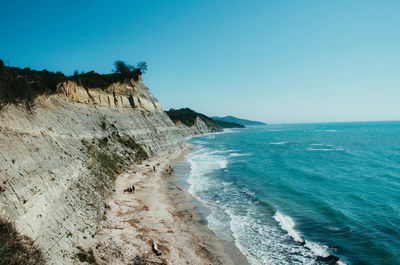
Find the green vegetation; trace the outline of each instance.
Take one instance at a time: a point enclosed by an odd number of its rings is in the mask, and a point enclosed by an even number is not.
[[[37,265],[44,264],[44,260],[43,255],[40,249],[36,247],[33,241],[29,238],[18,233],[13,225],[4,219],[0,217],[0,264],[15,265],[23,264],[30,265]]]
[[[123,82],[127,82],[132,79],[135,81],[138,81],[140,76],[147,71],[147,62],[139,62],[136,67],[129,65],[122,61],[116,61],[114,64],[115,68],[113,74],[99,74],[93,71],[88,72],[79,74],[78,71],[75,71],[73,76],[69,77],[66,79],[74,81],[83,87],[88,89],[91,88],[96,88],[105,89],[114,83]]]
[[[121,144],[127,149],[135,151],[136,155],[134,160],[137,162],[139,162],[148,159],[148,155],[141,145],[137,144],[134,139],[130,136],[121,137],[119,134],[113,132],[112,137],[114,139]]]
[[[92,159],[92,163],[89,167],[92,171],[94,175],[107,184],[111,184],[108,180],[114,181],[116,176],[119,172],[119,169],[123,167],[124,160],[121,156],[114,152],[108,152],[101,150],[106,147],[99,139],[99,148],[97,148],[93,145],[82,139],[82,143],[86,146],[88,155]]]
[[[109,137],[104,137],[98,140],[99,147],[103,148],[107,147],[109,139],[107,138]]]
[[[173,122],[180,122],[190,127],[194,125],[197,118],[198,117],[202,120],[203,120],[206,125],[212,128],[220,129],[223,128],[243,128],[244,126],[234,123],[217,121],[203,114],[198,113],[188,108],[184,108],[176,110],[171,108],[168,112],[167,110],[166,112]]]
[[[219,120],[214,119],[212,120],[223,128],[244,128],[245,126],[234,122],[230,122]]]
[[[108,176],[114,176],[119,173],[119,164],[123,165],[123,158],[117,154],[115,153],[114,153],[110,155],[104,152],[97,152],[93,154],[93,158],[98,162],[100,166]]]
[[[97,265],[98,263],[95,258],[94,255],[92,248],[87,251],[82,248],[82,247],[79,246],[77,247],[79,251],[80,252],[76,253],[75,257],[78,258],[80,262],[86,262],[90,264],[94,264]]]
[[[222,117],[215,116],[211,117],[215,120],[218,120],[227,122],[231,122],[245,126],[249,125],[253,126],[254,125],[266,125],[266,124],[262,122],[249,120],[243,119],[238,118],[233,116],[228,116]]]
[[[33,106],[33,102],[36,97],[43,94],[51,94],[56,92],[58,82],[66,77],[60,72],[54,73],[46,70],[38,71],[32,70],[29,68],[20,69],[22,68],[4,66],[4,64],[0,59],[0,109],[7,104],[11,104],[24,103],[27,109],[30,110]]]
[[[25,104],[27,110],[31,110],[33,106],[33,102],[36,97],[40,95],[48,95],[56,93],[58,84],[68,80],[74,81],[79,85],[87,89],[99,88],[100,89],[105,89],[114,83],[121,82],[127,82],[132,79],[138,81],[140,76],[147,71],[147,62],[140,62],[134,67],[121,61],[116,61],[114,73],[110,74],[100,74],[93,71],[79,74],[76,70],[72,76],[66,76],[60,72],[53,73],[46,70],[38,71],[27,68],[9,67],[4,65],[4,61],[0,60],[0,109],[8,104]]]
[[[133,162],[139,162],[148,158],[146,151],[129,136],[121,136],[116,132],[112,132],[110,136],[97,139],[90,143],[83,139],[82,144],[86,147],[86,151],[91,162],[88,167],[99,180],[107,185],[111,185],[117,175],[128,167]]]
[[[189,108],[183,108],[176,110],[171,108],[168,112],[167,110],[166,112],[171,119],[171,120],[175,122],[179,121],[184,124],[190,127],[191,126],[195,125],[195,124],[197,117],[201,118],[205,123],[211,127],[215,127],[217,128],[221,127],[217,124],[210,118],[205,115],[198,113],[194,111]]]

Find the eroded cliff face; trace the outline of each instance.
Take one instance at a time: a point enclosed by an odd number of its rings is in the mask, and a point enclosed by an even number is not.
[[[112,192],[115,176],[129,166],[145,158],[177,150],[183,146],[185,137],[213,131],[199,119],[193,128],[174,124],[164,112],[158,102],[144,84],[140,81],[112,85],[106,90],[87,90],[72,82],[60,84],[58,94],[46,97],[41,97],[36,100],[36,109],[29,115],[24,108],[12,105],[5,107],[0,114],[0,184],[3,190],[0,194],[0,215],[15,223],[19,232],[32,238],[41,249],[44,254],[48,264],[73,264],[79,261],[76,255],[79,248],[86,249],[92,245],[100,222],[105,211],[104,199]]]

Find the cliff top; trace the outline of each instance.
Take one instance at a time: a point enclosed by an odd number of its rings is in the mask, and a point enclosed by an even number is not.
[[[33,70],[29,68],[23,68],[5,66],[3,61],[0,59],[0,109],[7,104],[17,104],[24,103],[29,111],[32,108],[34,100],[41,95],[49,95],[57,93],[60,84],[71,81],[86,89],[97,89],[107,91],[114,84],[131,84],[132,88],[136,82],[141,81],[141,75],[147,71],[147,64],[143,62],[138,63],[135,67],[127,64],[121,61],[116,61],[114,73],[108,74],[100,74],[93,71],[78,73],[76,70],[73,76],[67,76],[60,72],[50,72],[45,69],[41,71]],[[118,92],[123,93],[124,91],[120,89]]]
[[[180,122],[188,126],[192,126],[196,123],[196,119],[199,118],[204,121],[205,124],[210,127],[217,128],[244,128],[244,126],[236,123],[230,122],[221,121],[213,119],[203,114],[195,112],[189,108],[182,108],[177,110],[171,108],[168,112],[167,110],[166,112],[171,119],[171,120],[175,122],[175,123]]]

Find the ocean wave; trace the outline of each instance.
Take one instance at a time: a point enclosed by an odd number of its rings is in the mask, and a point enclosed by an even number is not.
[[[303,245],[307,248],[311,250],[317,257],[328,258],[326,257],[332,256],[328,251],[328,247],[314,242],[309,241],[304,239],[302,235],[299,231],[295,230],[295,223],[292,218],[283,214],[278,211],[277,211],[275,215],[274,214],[274,219],[280,224],[281,228],[288,232],[288,235],[296,241]]]
[[[272,145],[282,145],[289,144],[289,142],[273,142],[268,144]]]
[[[190,164],[191,171],[188,177],[187,181],[190,185],[189,192],[195,194],[201,191],[210,187],[215,180],[210,180],[205,176],[215,170],[225,169],[228,165],[228,161],[226,157],[221,155],[216,155],[212,153],[209,149],[204,148],[200,148],[189,155],[188,159],[187,159]]]
[[[295,225],[294,221],[288,216],[284,215],[278,211],[277,211],[275,215],[274,214],[274,219],[279,223],[282,228],[283,229],[288,232],[288,233],[295,241],[300,243],[304,243],[305,241],[303,237],[299,232],[294,229]]]
[[[236,245],[245,255],[251,264],[318,264],[317,260],[319,256],[324,258],[328,256],[327,248],[316,243],[305,240],[300,232],[296,231],[294,221],[289,217],[282,214],[271,205],[259,199],[255,193],[248,189],[244,185],[236,184],[228,179],[222,180],[215,176],[216,172],[227,167],[229,157],[240,153],[231,153],[219,150],[211,150],[203,146],[194,150],[187,158],[191,168],[187,181],[189,185],[189,191],[192,195],[196,199],[207,208],[206,218],[208,227],[219,237],[223,239],[233,241]]]
[[[214,132],[201,134],[197,135],[189,136],[185,138],[186,140],[198,138],[201,138],[209,136],[222,134],[231,133],[237,133],[240,131],[234,130],[227,130],[225,129],[224,131],[220,132]]]
[[[314,143],[310,145],[313,146],[327,146],[331,147],[333,145],[329,144],[324,144],[318,143]]]
[[[307,148],[308,151],[344,151],[344,149],[342,148]]]
[[[228,156],[233,157],[247,156],[251,156],[251,154],[244,154],[236,153],[232,153]]]
[[[239,152],[242,150],[214,150],[212,151],[207,152],[210,154],[224,154],[234,152]]]
[[[227,167],[228,161],[226,160],[221,160],[217,162],[220,164],[220,169],[225,169]]]
[[[257,217],[257,211],[251,210],[249,209],[245,215],[241,214],[236,214],[234,210],[228,210],[227,212],[231,218],[230,227],[232,234],[235,239],[235,244],[246,256],[251,264],[315,264],[316,258],[310,250],[298,243],[291,243],[287,240],[287,236],[282,232],[280,227],[271,223],[265,225],[264,220]]]
[[[314,131],[325,132],[337,132],[337,130],[329,129],[325,130],[316,130]]]
[[[224,131],[220,132],[215,132],[207,134],[204,135],[208,135],[211,134],[216,135],[223,134],[232,133],[236,133],[240,132],[238,130],[228,129],[224,129]]]

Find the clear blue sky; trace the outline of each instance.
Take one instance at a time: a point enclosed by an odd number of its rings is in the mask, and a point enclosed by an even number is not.
[[[108,73],[112,70],[114,61],[120,59],[132,64],[141,61],[148,61],[149,70],[144,76],[144,81],[165,108],[189,107],[208,115],[231,115],[274,123],[299,122],[379,120],[400,120],[400,1],[367,0],[337,1],[269,1],[207,0],[157,1],[8,1],[1,0],[0,19],[0,58],[14,66],[44,69],[72,74],[74,70],[85,71],[94,70],[101,73]]]

